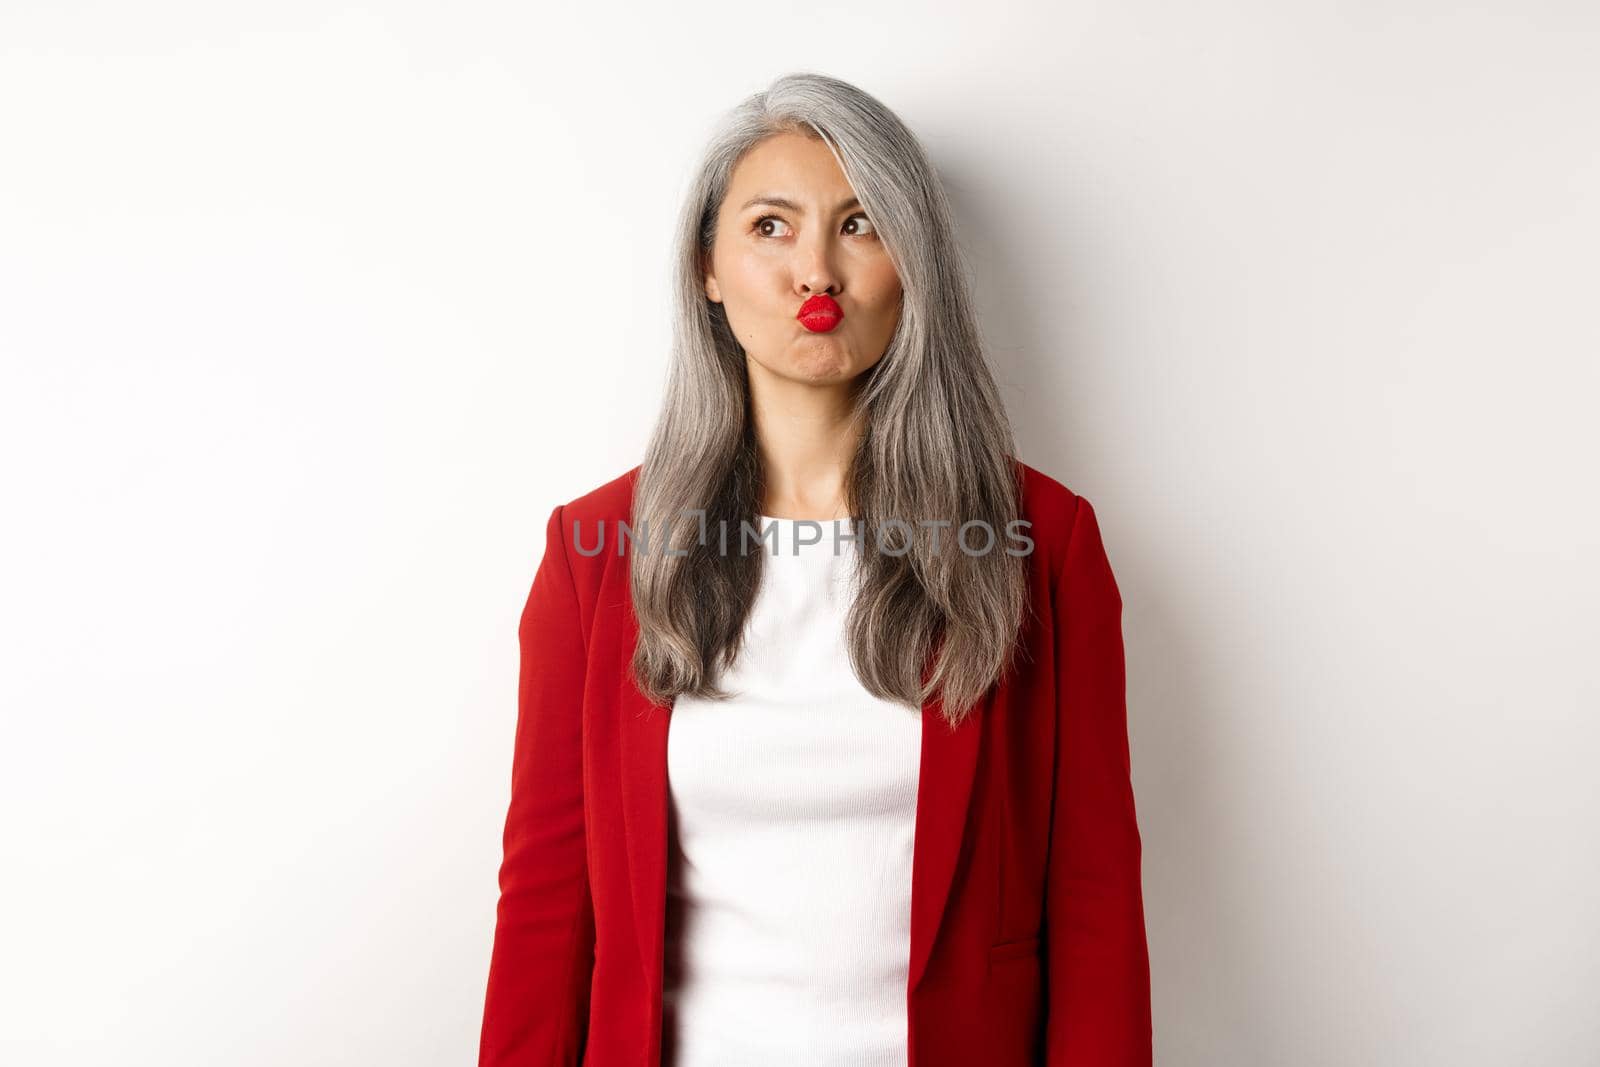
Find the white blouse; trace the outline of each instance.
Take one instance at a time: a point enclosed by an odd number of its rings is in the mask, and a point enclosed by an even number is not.
[[[663,1053],[665,1067],[902,1067],[906,1063],[911,875],[921,736],[920,711],[878,699],[863,689],[849,664],[844,632],[858,550],[852,541],[834,545],[834,534],[849,535],[850,524],[759,517],[761,531],[777,526],[777,551],[751,537],[748,550],[765,552],[763,584],[747,624],[745,644],[722,684],[738,696],[724,703],[679,697],[672,707],[668,733],[669,827]],[[729,551],[738,552],[739,530],[728,530]]]

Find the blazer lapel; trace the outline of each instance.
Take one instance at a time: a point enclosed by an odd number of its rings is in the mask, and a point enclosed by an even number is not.
[[[961,848],[979,749],[981,719],[988,702],[987,697],[954,731],[943,717],[936,699],[923,704],[921,754],[917,800],[911,896],[911,912],[909,988],[915,989],[925,972],[948,900]]]
[[[625,844],[641,964],[648,988],[658,1003],[664,963],[663,949],[667,863],[667,741],[670,709],[652,703],[637,687],[629,670],[638,630],[630,599],[625,594],[620,662],[619,723],[622,803]]]

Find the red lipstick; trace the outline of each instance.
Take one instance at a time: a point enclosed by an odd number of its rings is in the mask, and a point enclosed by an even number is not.
[[[829,295],[823,293],[812,296],[801,305],[796,317],[805,328],[813,332],[827,332],[833,329],[845,314],[835,300]]]

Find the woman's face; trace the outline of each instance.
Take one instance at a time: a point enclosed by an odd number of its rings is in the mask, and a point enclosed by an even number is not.
[[[902,289],[896,269],[826,143],[800,134],[779,134],[757,145],[737,165],[719,213],[716,235],[705,277],[707,298],[722,303],[734,333],[750,360],[778,378],[814,384],[836,384],[849,381],[874,365],[882,356],[899,321]],[[829,331],[813,333],[795,316],[807,299],[820,292],[833,296],[844,316]]]

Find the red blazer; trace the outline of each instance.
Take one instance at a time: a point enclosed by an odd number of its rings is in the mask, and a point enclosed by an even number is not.
[[[1152,1061],[1149,973],[1141,887],[1141,845],[1130,778],[1120,597],[1090,502],[1023,464],[1022,517],[1031,522],[1030,591],[1037,610],[1023,629],[1024,654],[958,731],[925,704],[915,825],[907,998],[909,1067],[1136,1067]],[[638,631],[631,603],[628,557],[616,555],[616,523],[629,517],[637,467],[551,513],[545,547],[519,626],[521,661],[518,713],[496,924],[481,1034],[479,1067],[658,1067],[661,1058],[668,794],[666,762],[670,710],[647,702],[626,671]],[[583,556],[572,541],[575,522],[591,552],[604,519],[605,551]]]

